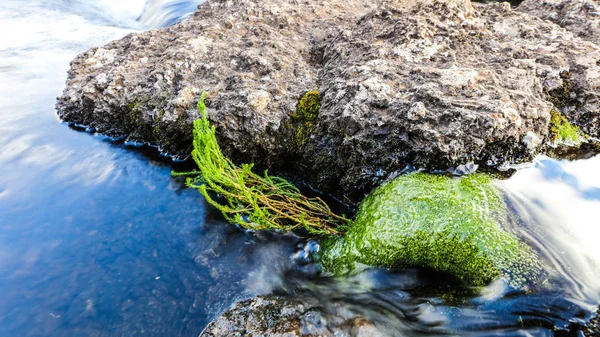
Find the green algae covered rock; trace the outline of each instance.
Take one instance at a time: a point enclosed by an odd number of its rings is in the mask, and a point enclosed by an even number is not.
[[[550,124],[551,128],[552,140],[555,144],[565,144],[577,146],[586,141],[586,139],[589,137],[584,133],[576,126],[571,124],[566,117],[557,111],[552,109]]]
[[[325,270],[335,273],[349,272],[362,266],[399,267],[422,267],[452,274],[467,284],[482,286],[500,277],[505,277],[512,286],[520,286],[541,276],[541,265],[534,251],[512,234],[501,229],[498,224],[506,219],[506,208],[500,193],[495,187],[491,176],[477,173],[461,178],[416,173],[399,177],[377,189],[362,203],[355,222],[345,236],[326,239],[323,243],[320,258]]]

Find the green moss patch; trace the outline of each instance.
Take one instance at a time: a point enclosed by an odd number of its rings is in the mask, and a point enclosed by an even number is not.
[[[317,119],[318,115],[321,105],[321,101],[320,94],[316,91],[310,91],[302,96],[297,105],[297,110],[295,114],[293,114],[294,119],[300,120],[303,122],[313,122]]]
[[[298,102],[296,112],[291,115],[295,123],[299,124],[294,135],[294,145],[297,149],[303,147],[306,143],[310,134],[313,130],[316,122],[321,105],[321,99],[320,94],[316,91],[309,91],[301,97]]]
[[[587,137],[578,127],[571,124],[564,115],[555,110],[551,110],[551,115],[550,126],[553,138],[552,141],[555,143],[578,145],[585,141]]]
[[[468,284],[482,286],[501,276],[506,277],[512,285],[519,286],[538,277],[541,272],[541,266],[536,254],[515,236],[501,229],[498,225],[506,216],[506,208],[501,195],[493,183],[493,177],[485,174],[474,174],[461,178],[418,173],[399,177],[379,188],[363,201],[355,222],[344,237],[331,238],[324,241],[320,259],[325,269],[334,273],[348,272],[366,265],[392,268],[405,267],[423,267],[449,273]]]

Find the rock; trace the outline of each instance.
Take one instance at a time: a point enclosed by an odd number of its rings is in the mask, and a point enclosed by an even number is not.
[[[129,35],[100,48],[94,48],[80,55],[72,62],[66,89],[57,104],[60,115],[65,121],[93,126],[98,132],[114,136],[127,135],[129,138],[158,144],[165,152],[186,156],[191,148],[191,122],[198,117],[195,106],[203,90],[208,92],[207,104],[212,112],[211,117],[219,129],[224,148],[241,160],[252,160],[262,164],[281,159],[285,151],[279,131],[292,113],[299,98],[304,92],[317,88],[318,69],[315,65],[315,43],[340,23],[356,21],[355,15],[373,7],[368,0],[351,1],[329,0],[310,3],[288,2],[279,0],[257,1],[248,0],[216,1],[204,2],[189,20],[167,29]]]
[[[588,41],[596,45],[600,45],[600,4],[595,0],[525,0],[518,6],[518,10],[555,23],[559,25],[583,40]],[[572,69],[561,74],[563,81],[561,88],[549,92],[550,100],[558,111],[569,117],[570,121],[583,127],[583,131],[598,138],[600,123],[598,116],[598,111],[600,104],[593,88],[597,87],[596,78],[591,83],[588,75],[574,79],[573,75],[580,72],[576,69],[588,68],[585,61],[571,65]],[[569,152],[566,148],[563,152]]]
[[[316,188],[356,203],[372,188],[395,176],[408,165],[433,170],[479,165],[496,166],[509,162],[525,162],[544,149],[549,136],[550,112],[554,107],[589,135],[599,137],[600,48],[551,23],[512,8],[507,4],[473,5],[467,0],[388,0],[378,6],[367,0],[332,0],[300,2],[289,0],[206,0],[189,20],[167,29],[132,35],[82,54],[73,61],[65,89],[56,106],[64,121],[93,126],[99,132],[157,144],[165,151],[183,156],[191,149],[191,122],[199,116],[195,107],[202,91],[208,91],[207,104],[211,121],[215,123],[224,153],[239,162],[254,162],[260,166],[272,167],[309,182]],[[305,93],[316,90],[320,93],[320,110],[315,119],[297,118],[296,105]]]
[[[357,26],[348,29],[330,41],[324,55],[325,65],[320,90],[324,95],[321,113],[320,129],[307,145],[307,153],[316,158],[308,172],[320,172],[321,183],[335,182],[329,189],[350,193],[353,186],[364,186],[387,179],[408,162],[416,166],[441,169],[470,162],[494,164],[527,160],[540,148],[541,142],[530,142],[531,138],[547,138],[549,113],[554,100],[563,113],[590,134],[598,135],[598,73],[599,47],[582,41],[555,25],[510,9],[509,4],[497,4],[474,7],[467,1],[430,1],[390,2],[360,20]]]
[[[345,318],[337,314],[328,313],[315,299],[299,297],[294,299],[273,296],[275,297],[258,297],[237,303],[232,308],[210,323],[199,336],[202,337],[213,337],[227,336],[231,337],[254,336],[285,337],[308,336],[332,337],[353,336],[369,336],[374,337],[383,336],[373,324],[364,318]]]
[[[557,24],[585,40],[590,41],[596,44],[600,44],[600,5],[597,0],[525,0],[519,5],[518,10],[553,22]]]

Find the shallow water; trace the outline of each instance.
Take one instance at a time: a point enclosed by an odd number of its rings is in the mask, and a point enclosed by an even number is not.
[[[292,257],[299,239],[289,236],[247,233],[229,225],[192,190],[188,190],[168,172],[182,166],[148,148],[127,146],[102,136],[75,131],[58,121],[54,109],[55,98],[63,89],[69,62],[76,54],[138,30],[168,25],[187,16],[199,1],[165,0],[147,3],[143,0],[31,0],[25,6],[18,0],[0,1],[0,106],[0,320],[0,336],[197,336],[207,323],[237,300],[260,294],[310,294],[354,314],[366,316],[394,336],[443,335],[478,336],[551,336],[553,327],[565,328],[588,317],[600,298],[599,252],[597,241],[600,236],[600,157],[570,163],[543,158],[500,184],[505,191],[515,219],[512,230],[531,241],[554,267],[549,289],[531,294],[508,290],[500,281],[478,293],[446,285],[449,281],[433,273],[414,270],[371,270],[353,277],[331,278],[316,276],[311,265],[299,266]]]

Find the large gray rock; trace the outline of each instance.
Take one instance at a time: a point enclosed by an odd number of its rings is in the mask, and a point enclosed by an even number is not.
[[[403,1],[387,3],[326,43],[321,91],[325,93],[320,123],[321,128],[309,143],[307,154],[314,157],[311,172],[331,173],[320,182],[340,182],[329,189],[349,191],[347,187],[368,185],[371,181],[387,177],[408,162],[421,167],[442,168],[472,161],[495,165],[526,160],[537,151],[548,134],[548,122],[553,100],[588,132],[598,135],[598,97],[600,48],[582,41],[555,25],[513,10],[506,3],[474,7],[467,1]],[[565,97],[559,96],[565,89],[569,91]]]
[[[593,136],[598,137],[600,125],[599,114],[600,104],[597,93],[597,79],[588,77],[590,67],[587,61],[570,64],[570,68],[563,73],[563,84],[561,88],[551,93],[551,101],[561,113],[566,114],[574,123],[583,127],[584,131]],[[519,11],[556,23],[584,41],[588,41],[596,45],[600,45],[600,3],[596,0],[525,0],[518,7]]]
[[[207,102],[227,152],[236,154],[236,159],[255,160],[263,164],[275,159],[280,161],[285,149],[282,142],[282,125],[295,110],[298,99],[304,92],[318,88],[317,80],[319,67],[314,51],[316,44],[329,31],[342,24],[355,21],[359,13],[364,13],[374,6],[368,0],[328,0],[305,3],[277,0],[212,0],[204,2],[189,20],[167,29],[129,35],[100,48],[94,48],[80,55],[72,62],[66,89],[57,104],[60,116],[66,121],[92,126],[99,132],[115,136],[127,135],[130,139],[156,143],[167,153],[188,156],[191,145],[191,122],[199,117],[195,107],[202,91],[208,91]]]
[[[346,318],[340,315],[328,313],[325,309],[318,305],[316,300],[307,298],[257,297],[236,304],[228,311],[210,323],[200,335],[200,337],[219,337],[226,336],[231,337],[254,336],[285,337],[315,336],[324,337],[378,337],[383,335],[372,323],[365,319],[356,317]]]
[[[473,162],[492,166],[529,160],[543,148],[549,137],[550,112],[554,106],[590,135],[599,136],[598,89],[600,82],[600,48],[551,23],[520,11],[513,11],[508,3],[474,6],[467,0],[392,0],[376,5],[368,0],[329,0],[300,2],[293,0],[206,0],[190,20],[167,29],[136,34],[81,54],[73,62],[65,91],[56,105],[63,120],[95,127],[100,132],[155,143],[168,152],[185,156],[190,150],[191,123],[198,115],[194,107],[202,91],[208,91],[209,118],[216,124],[223,150],[237,161],[253,161],[262,166],[274,166],[347,200],[359,201],[368,190],[395,175],[408,164],[437,171]],[[321,93],[322,107],[315,121],[292,116],[302,94],[315,89]]]

